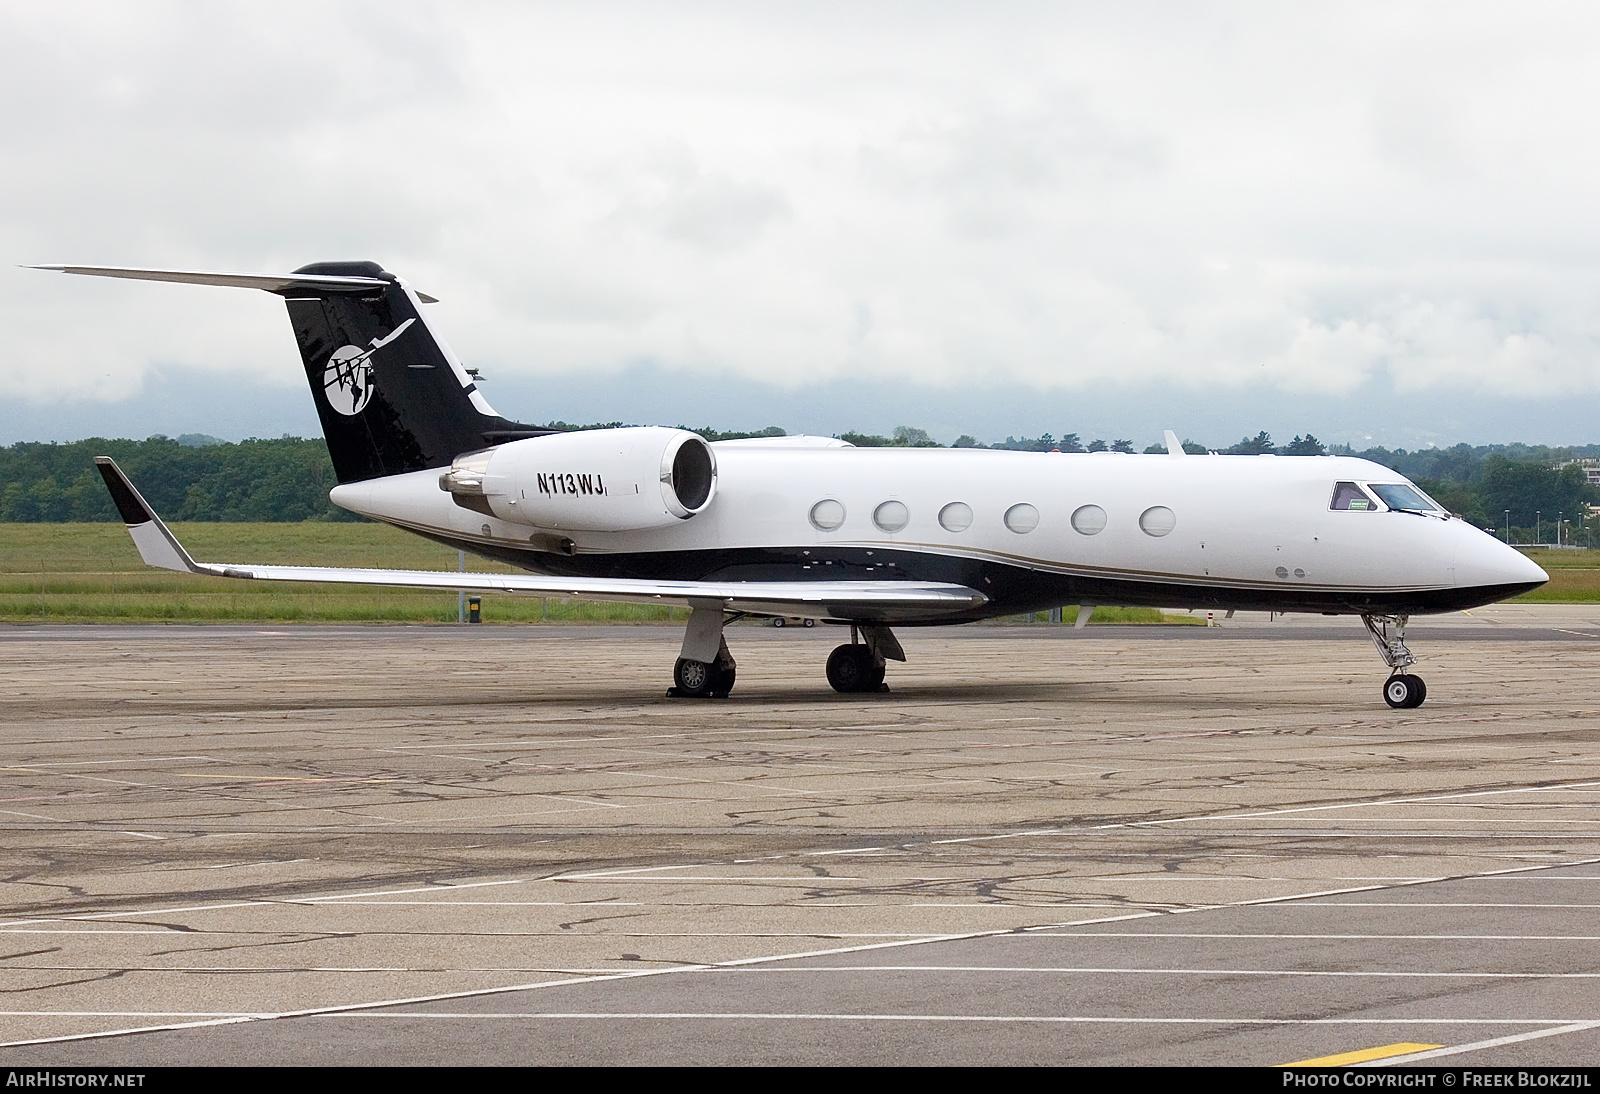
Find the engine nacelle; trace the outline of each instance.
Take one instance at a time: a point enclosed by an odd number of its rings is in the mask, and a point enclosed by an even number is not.
[[[634,427],[574,432],[520,440],[457,457],[440,481],[440,488],[453,494],[457,504],[512,522],[544,529],[567,531],[629,531],[668,526],[704,511],[715,497],[716,467],[714,452],[704,439],[688,431],[658,427]]]

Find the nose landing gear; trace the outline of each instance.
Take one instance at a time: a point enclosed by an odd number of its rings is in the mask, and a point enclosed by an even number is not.
[[[1412,709],[1420,706],[1426,698],[1426,686],[1421,677],[1406,673],[1405,669],[1416,663],[1416,658],[1405,645],[1404,631],[1409,618],[1404,615],[1362,615],[1363,622],[1378,652],[1392,672],[1383,689],[1384,700],[1393,709]]]

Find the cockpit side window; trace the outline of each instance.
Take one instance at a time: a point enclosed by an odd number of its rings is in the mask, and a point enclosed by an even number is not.
[[[1371,490],[1379,496],[1387,507],[1393,510],[1420,512],[1441,512],[1440,507],[1414,487],[1406,484],[1370,484]]]
[[[1378,511],[1378,505],[1354,482],[1337,482],[1334,488],[1330,509],[1338,511]]]

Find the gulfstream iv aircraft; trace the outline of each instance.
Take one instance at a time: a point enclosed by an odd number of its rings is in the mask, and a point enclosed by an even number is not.
[[[1170,431],[1165,455],[1029,453],[964,449],[859,449],[829,438],[793,437],[711,443],[682,429],[647,427],[560,432],[523,425],[498,416],[423,314],[429,298],[372,262],[314,263],[286,275],[262,276],[63,266],[40,267],[79,274],[261,289],[285,298],[338,480],[330,498],[348,510],[529,571],[525,576],[195,562],[109,457],[96,460],[145,563],[178,571],[243,579],[346,583],[561,596],[687,606],[691,609],[671,694],[726,697],[736,678],[723,627],[738,616],[797,616],[850,626],[850,639],[827,658],[827,681],[841,693],[881,689],[887,660],[906,659],[892,628],[963,623],[1077,603],[1081,626],[1095,604],[1360,615],[1390,673],[1381,691],[1391,707],[1416,707],[1427,693],[1403,637],[1408,616],[1481,606],[1534,588],[1548,579],[1538,566],[1470,523],[1452,517],[1401,475],[1356,458],[1186,455]]]

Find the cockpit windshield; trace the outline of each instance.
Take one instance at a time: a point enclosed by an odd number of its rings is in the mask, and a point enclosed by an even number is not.
[[[1370,489],[1379,496],[1386,506],[1392,510],[1419,512],[1439,512],[1443,511],[1433,501],[1412,486],[1404,484],[1370,484]]]
[[[1378,505],[1354,482],[1339,482],[1335,486],[1331,502],[1330,509],[1337,511],[1378,511]]]

